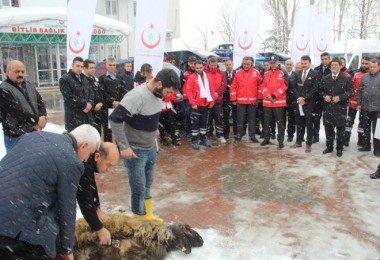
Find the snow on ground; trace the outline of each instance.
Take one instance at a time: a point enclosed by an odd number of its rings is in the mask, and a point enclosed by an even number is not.
[[[280,152],[273,146],[264,148],[246,141],[240,146],[229,144],[220,147],[223,152],[211,156],[223,155],[226,160],[216,165],[211,165],[204,147],[198,153],[181,147],[178,154],[181,162],[170,165],[160,164],[158,168],[161,178],[156,178],[152,193],[161,199],[155,202],[155,211],[168,220],[183,223],[190,223],[201,235],[205,242],[203,247],[193,249],[191,254],[187,255],[177,251],[170,254],[167,259],[275,259],[380,259],[380,217],[379,180],[371,180],[368,176],[377,166],[380,160],[369,153],[358,153],[356,143],[356,130],[354,130],[350,147],[344,149],[343,157],[338,159],[335,154],[323,155],[324,143],[324,133],[322,128],[320,143],[312,146],[312,154],[306,155],[303,149],[290,149],[289,144]],[[104,189],[101,195],[102,207],[110,213],[122,211],[131,216],[129,205],[129,193],[120,191],[115,185],[114,189]],[[230,163],[234,148],[241,150],[241,155],[247,154],[247,158],[242,159],[237,166]],[[64,130],[64,126],[48,123],[46,130],[61,134]],[[198,162],[204,168],[200,176],[190,165],[190,160]],[[5,154],[2,134],[0,135],[1,157]],[[264,159],[257,154],[257,149],[261,153],[266,153],[273,157]],[[164,147],[159,160],[163,160],[167,148]],[[113,192],[121,200],[109,199]],[[190,154],[194,156],[188,161],[182,159]],[[209,173],[208,168],[217,168],[215,172]],[[203,182],[211,185],[201,188]],[[210,151],[216,152],[218,147],[213,147]],[[189,180],[195,182],[189,186]],[[82,214],[77,210],[79,218]],[[180,171],[174,170],[182,167]]]

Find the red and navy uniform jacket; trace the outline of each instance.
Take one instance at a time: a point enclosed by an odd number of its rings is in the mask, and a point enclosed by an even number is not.
[[[345,68],[340,71],[343,72],[344,75],[350,77],[351,77],[351,76],[348,70],[346,69],[348,68]]]
[[[285,76],[283,72],[279,69],[271,70],[265,73],[263,82],[260,87],[261,93],[263,100],[263,107],[273,107],[271,108],[280,107],[287,107],[286,100],[286,93],[287,87],[285,83]],[[273,101],[266,99],[271,95],[275,97],[275,100]]]
[[[176,105],[177,101],[177,95],[176,91],[173,91],[171,94],[163,97],[163,101],[164,103],[162,108],[162,112],[166,112],[172,109],[175,103]]]
[[[188,100],[187,91],[187,86],[186,88],[187,82],[188,80],[191,75],[195,73],[194,71],[190,70],[186,70],[182,75],[182,92],[183,98],[184,100]]]
[[[206,73],[209,80],[210,90],[211,88],[218,94],[218,98],[214,101],[217,103],[222,103],[223,101],[223,93],[225,92],[227,85],[227,81],[225,76],[223,72],[218,69],[215,71],[209,71]],[[214,98],[214,93],[212,93],[212,97]]]
[[[258,100],[259,86],[262,80],[262,77],[260,72],[254,68],[251,68],[247,71],[241,69],[236,72],[234,79],[231,85],[230,92],[230,102],[237,102],[237,104],[256,104]]]
[[[208,102],[206,98],[201,98],[200,95],[200,90],[198,80],[198,74],[194,72],[189,78],[186,85],[187,89],[186,90],[188,94],[188,99],[191,106],[195,106],[193,105],[205,107],[208,106],[213,106],[215,103],[214,94],[215,92],[210,83],[209,85],[211,97],[214,99],[210,102]],[[208,75],[204,73],[201,77],[203,81],[204,75]],[[209,78],[208,79],[210,82]]]
[[[354,94],[349,100],[349,104],[348,102],[349,107],[355,109],[357,108],[358,92],[360,83],[363,75],[369,72],[367,71],[369,70],[364,70],[366,71],[360,71],[354,74],[354,76],[352,80],[353,82],[354,90]]]

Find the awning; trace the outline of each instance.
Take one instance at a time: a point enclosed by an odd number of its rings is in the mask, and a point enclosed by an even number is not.
[[[62,7],[54,8],[6,8],[0,9],[0,44],[66,44],[66,31],[67,9]],[[94,18],[94,26],[91,41],[92,44],[118,43],[122,42],[127,35],[129,35],[132,30],[131,26],[123,22],[96,14]]]

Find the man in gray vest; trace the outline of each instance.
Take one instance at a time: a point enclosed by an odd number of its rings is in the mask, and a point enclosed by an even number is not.
[[[364,132],[363,135],[363,146],[357,150],[361,151],[359,152],[371,151],[371,133],[372,131],[373,152],[376,157],[380,157],[380,140],[375,137],[375,132],[377,121],[380,117],[380,59],[372,59],[369,64],[369,73],[366,73],[362,78],[359,86],[357,108],[362,114],[362,124]]]
[[[8,151],[12,148],[19,138],[23,134],[35,131],[40,131],[46,126],[47,118],[47,114],[45,105],[39,93],[29,82],[25,81],[25,66],[21,61],[13,60],[8,63],[6,70],[7,79],[0,85],[0,108],[4,134],[4,142],[6,150]]]

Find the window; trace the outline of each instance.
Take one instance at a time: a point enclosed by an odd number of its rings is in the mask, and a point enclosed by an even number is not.
[[[357,54],[352,60],[352,61],[349,67],[349,70],[354,70],[359,68],[359,57]]]
[[[106,0],[106,15],[117,16],[117,0]]]
[[[1,5],[4,7],[19,7],[19,0],[1,0]]]

